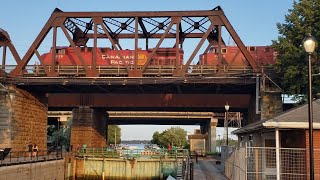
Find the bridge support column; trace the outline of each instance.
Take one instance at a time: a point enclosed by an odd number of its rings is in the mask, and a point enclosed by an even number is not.
[[[0,83],[0,148],[12,148],[11,151],[27,151],[27,146],[30,142],[33,144],[37,144],[39,151],[47,150],[47,110],[46,106],[41,103],[33,96],[27,92],[18,88],[14,86],[3,86]]]
[[[281,92],[273,91],[275,92],[268,92],[266,91],[262,93],[261,108],[261,119],[269,119],[275,117],[275,116],[283,111],[282,102]]]
[[[82,146],[82,145],[86,143],[87,147],[106,147],[106,122],[107,114],[105,110],[106,109],[95,109],[85,106],[84,107],[74,108],[72,112],[73,114],[73,121],[71,131],[71,145],[73,145],[73,147],[77,147],[78,144]]]
[[[282,93],[282,89],[269,78],[268,76],[264,75],[263,75],[261,79],[261,84],[260,82],[261,88],[261,119],[269,119],[275,117],[275,116],[283,111],[282,102],[282,96],[281,98]]]
[[[208,129],[208,135],[206,139],[206,151],[212,152],[216,152],[216,128],[218,121],[218,119],[212,118]]]

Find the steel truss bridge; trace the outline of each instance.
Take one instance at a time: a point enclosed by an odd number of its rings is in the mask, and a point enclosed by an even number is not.
[[[259,72],[259,68],[219,6],[211,10],[206,11],[154,12],[63,12],[56,8],[41,31],[24,56],[20,58],[11,41],[7,32],[3,30],[0,31],[0,44],[3,48],[2,69],[8,72],[8,77],[28,77],[29,81],[38,77],[88,77],[92,78],[97,77],[123,77],[134,78],[149,77],[161,79],[161,77],[178,77],[182,78],[195,77],[214,77],[229,76],[234,77],[251,75],[255,73]],[[200,49],[205,48],[204,53],[208,52],[211,46],[215,45],[220,49],[225,44],[222,38],[222,28],[226,29],[244,56],[248,63],[243,66],[235,66],[231,64],[222,64],[223,55],[220,50],[217,54],[220,61],[218,66],[195,65],[191,65]],[[179,51],[187,43],[188,39],[197,39],[198,42],[191,41],[194,47],[191,55],[183,65],[161,66],[150,66],[149,63],[152,58],[159,49],[165,40],[169,40],[171,44],[170,46],[176,48],[176,59],[179,59]],[[67,39],[81,63],[76,66],[59,66],[54,61],[57,54],[57,46],[66,46],[57,43],[58,30],[62,30],[62,34]],[[123,44],[127,44],[129,40],[133,41],[135,53],[133,58],[138,60],[138,51],[141,46],[145,45],[146,50],[150,49],[149,41],[157,40],[156,46],[151,48],[152,52],[147,56],[147,62],[143,65],[138,65],[136,60],[133,65],[126,64],[123,55],[118,51],[122,49]],[[97,48],[101,39],[105,42],[109,43],[116,52],[123,64],[122,66],[101,66],[97,65]],[[38,49],[46,38],[50,37],[52,32],[52,64],[46,66],[38,50]],[[77,47],[86,47],[92,45],[92,63],[88,64],[84,59]],[[8,46],[17,64],[13,66],[6,64],[6,49]],[[34,55],[41,64],[32,66],[29,62]],[[10,78],[6,79],[10,82]]]
[[[257,101],[256,95],[265,85],[261,83],[262,67],[258,66],[225,15],[219,6],[211,10],[197,11],[168,11],[146,12],[64,12],[56,8],[24,56],[20,57],[13,44],[8,33],[0,28],[0,46],[3,50],[0,72],[0,84],[13,84],[32,93],[37,97],[42,98],[44,103],[54,110],[71,110],[62,108],[70,108],[79,106],[106,107],[110,110],[159,110],[216,112],[223,113],[226,101],[237,112],[247,112],[250,105]],[[180,59],[179,51],[185,47],[191,48],[191,53],[182,65],[150,65],[150,61],[163,44],[175,49],[176,59]],[[226,45],[222,37],[223,33],[229,34],[245,58],[245,63],[241,66],[223,62],[224,57],[220,49]],[[100,42],[107,43],[119,56],[123,66],[102,66],[97,64],[97,48],[101,47]],[[57,65],[54,61],[60,46],[67,46],[72,48],[81,64],[70,66]],[[134,59],[138,60],[138,52],[141,47],[149,52],[145,65],[138,65],[136,60],[134,64],[127,65],[121,52],[128,43],[132,43],[134,54]],[[219,65],[201,65],[197,63],[198,59],[197,55],[208,52],[212,46],[218,47],[217,57]],[[51,39],[52,48],[47,50],[52,52],[52,61],[50,65],[46,64],[39,51],[45,39]],[[92,46],[92,62],[88,63],[79,48]],[[17,64],[7,64],[7,52],[8,48]],[[64,38],[69,44],[57,44],[59,38]],[[33,64],[34,60],[39,61],[39,64]],[[145,98],[151,98],[152,100],[142,100]]]

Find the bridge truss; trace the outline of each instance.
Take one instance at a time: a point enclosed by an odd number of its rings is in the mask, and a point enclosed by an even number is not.
[[[155,83],[153,78],[163,79],[164,83],[173,80],[169,78],[179,78],[185,81],[190,77],[197,77],[197,80],[209,77],[217,77],[221,78],[221,76],[231,77],[231,81],[237,82],[233,78],[254,73],[259,72],[259,68],[219,6],[212,10],[202,11],[135,12],[63,12],[59,9],[55,9],[51,16],[22,59],[21,59],[12,45],[9,37],[4,30],[0,31],[1,36],[0,45],[4,47],[8,46],[14,56],[17,65],[11,66],[6,64],[5,59],[6,53],[3,53],[2,69],[6,71],[9,77],[56,77],[54,78],[77,77],[92,78],[103,77],[107,78],[114,77],[141,78],[153,79],[150,83]],[[191,43],[195,45],[190,56],[182,65],[158,66],[150,66],[150,61],[157,51],[161,48],[165,41],[171,43],[171,48],[175,48],[176,59],[179,59],[179,51],[185,46],[190,46],[185,44],[188,39],[197,39]],[[227,31],[241,51],[248,63],[248,66],[234,67],[230,64],[221,64],[223,57],[221,53],[221,47],[225,45],[222,35],[222,27]],[[57,44],[58,38],[58,30],[62,30],[60,34],[66,38],[69,46],[72,48],[81,64],[70,67],[65,67],[57,65],[54,60],[57,55],[57,49],[61,46],[66,46],[66,44]],[[97,64],[97,48],[102,47],[98,42],[107,43],[115,50],[123,65],[103,67]],[[128,42],[133,42],[134,55],[134,59],[138,60],[138,51],[142,46],[150,52],[144,65],[138,65],[136,60],[134,64],[128,65],[124,56],[120,52]],[[218,47],[219,66],[213,66],[191,65],[198,53],[207,53],[212,45]],[[52,33],[52,61],[51,65],[45,64],[43,59],[38,49],[46,38],[51,38],[50,33]],[[92,46],[92,62],[88,64],[78,47],[89,47]],[[40,63],[34,66],[30,63],[33,56],[37,57]],[[14,82],[19,83],[17,80],[11,79]],[[123,83],[122,79],[119,83]]]

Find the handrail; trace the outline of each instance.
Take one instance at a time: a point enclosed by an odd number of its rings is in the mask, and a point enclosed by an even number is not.
[[[39,151],[35,152],[21,151],[10,151],[10,152],[6,154],[0,153],[0,166],[6,166],[13,165],[30,163],[47,161],[64,159],[62,158],[69,155],[72,155],[72,152],[62,151],[64,150],[58,149],[60,150],[52,151]]]
[[[166,159],[175,158],[173,159],[179,158],[183,158],[187,157],[189,153],[187,149],[177,149],[173,150],[163,149],[115,149],[117,150],[110,148],[79,148],[76,154],[77,157],[89,157],[110,158],[124,158],[128,159],[149,158],[149,159],[156,158],[168,158]]]
[[[186,76],[210,76],[208,77],[216,76],[220,76],[224,74],[227,76],[230,75],[234,75],[246,73],[254,73],[250,66],[242,65],[229,65],[227,69],[225,64],[219,69],[217,65],[191,65],[186,73]],[[84,66],[78,65],[57,65],[54,70],[58,76],[63,77],[69,77],[86,76],[86,72]],[[151,65],[147,66],[142,76],[153,76],[157,77],[168,76],[174,76],[175,71],[177,67],[169,65]],[[106,66],[98,65],[97,70],[101,76],[128,76],[128,72],[125,66]],[[23,76],[32,77],[46,77],[47,75],[42,65],[35,64],[37,65],[27,65],[24,72]],[[0,69],[3,69],[5,72],[9,73],[16,68],[17,65],[4,65],[4,68],[0,64]],[[50,64],[45,66],[49,72],[53,71]]]

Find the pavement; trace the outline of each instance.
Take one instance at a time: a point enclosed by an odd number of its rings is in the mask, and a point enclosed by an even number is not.
[[[222,167],[223,169],[222,165],[220,165],[216,164],[217,159],[209,157],[199,157],[198,159],[198,163],[196,163],[195,159],[193,159],[194,165],[194,180],[225,180],[229,179],[223,174]]]

